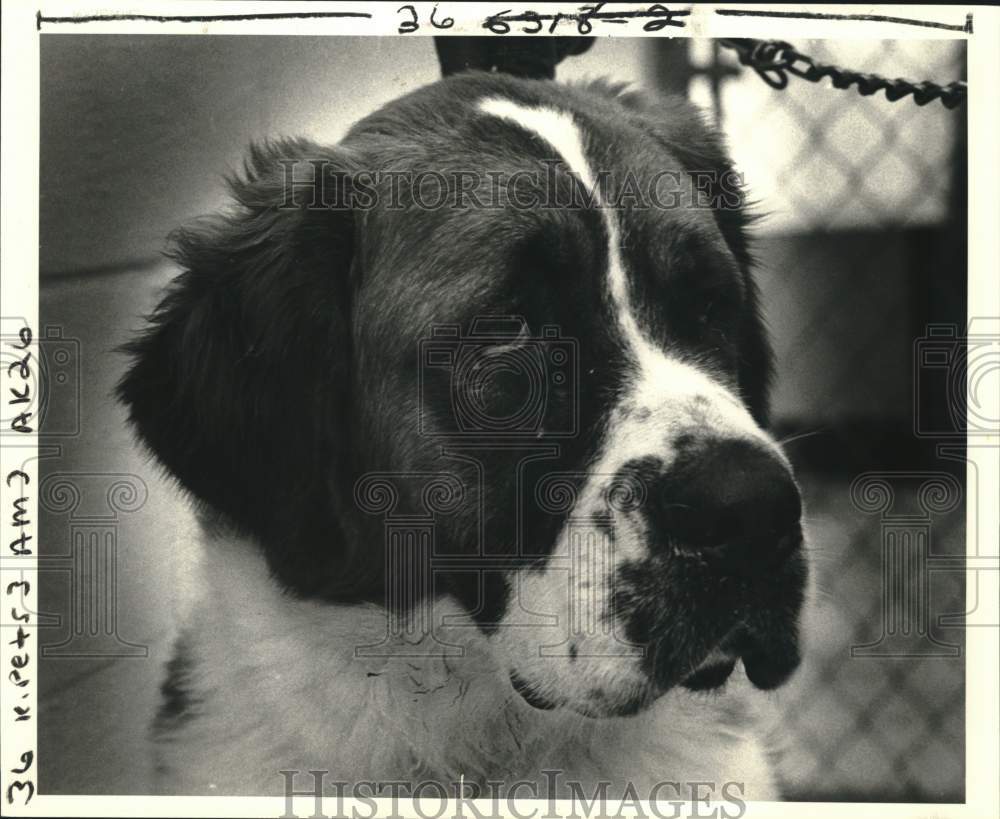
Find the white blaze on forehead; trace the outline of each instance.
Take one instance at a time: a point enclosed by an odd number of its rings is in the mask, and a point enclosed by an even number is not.
[[[504,98],[486,98],[479,103],[480,110],[511,122],[543,139],[559,154],[569,170],[584,184],[602,214],[608,237],[608,270],[609,290],[620,327],[641,369],[648,370],[656,359],[663,359],[663,354],[642,335],[630,309],[627,278],[621,255],[621,238],[614,210],[604,205],[593,173],[587,160],[584,143],[580,129],[570,113],[549,108],[525,106]]]
[[[539,107],[526,107],[507,99],[497,98],[489,98],[479,102],[479,108],[486,113],[511,121],[528,131],[535,133],[557,150],[567,165],[584,183],[588,189],[593,190],[595,181],[587,162],[583,143],[580,132],[572,116],[567,112]]]

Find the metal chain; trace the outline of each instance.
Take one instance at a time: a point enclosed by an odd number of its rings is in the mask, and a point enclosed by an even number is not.
[[[965,82],[957,81],[944,86],[928,81],[918,83],[899,78],[890,80],[878,75],[852,71],[818,62],[799,52],[788,42],[773,40],[740,39],[720,39],[719,44],[736,52],[741,64],[751,67],[771,88],[784,89],[788,83],[788,73],[811,82],[819,82],[825,77],[830,77],[835,88],[846,89],[855,84],[860,95],[868,96],[884,89],[886,98],[892,103],[911,94],[915,103],[921,106],[938,99],[948,109],[954,109],[966,100],[967,86]]]

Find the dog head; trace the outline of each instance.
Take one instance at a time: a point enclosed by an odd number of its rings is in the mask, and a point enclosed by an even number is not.
[[[289,140],[256,148],[232,188],[236,209],[177,234],[175,257],[185,270],[131,349],[135,361],[119,387],[139,436],[207,511],[261,543],[275,578],[300,596],[336,601],[374,600],[404,607],[444,594],[456,597],[483,631],[520,694],[537,708],[564,706],[595,717],[635,712],[673,686],[720,686],[739,659],[758,688],[780,685],[797,665],[797,619],[805,577],[799,494],[787,460],[765,430],[770,357],[751,274],[740,188],[717,137],[682,100],[648,101],[601,84],[579,88],[472,73],[444,81],[400,99],[358,123],[336,148]],[[433,547],[386,555],[384,520],[365,512],[372,473],[394,479],[395,513],[427,513],[427,479],[445,476],[452,494],[437,510]],[[395,594],[401,577],[424,579]]]

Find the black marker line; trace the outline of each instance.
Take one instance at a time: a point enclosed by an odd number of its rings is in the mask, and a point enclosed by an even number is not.
[[[650,32],[657,32],[667,27],[686,28],[686,21],[675,19],[690,16],[691,9],[674,10],[655,3],[645,10],[601,11],[605,3],[599,3],[593,10],[574,13],[561,13],[543,14],[533,11],[511,14],[509,9],[489,16],[483,22],[481,28],[490,30],[494,35],[505,36],[510,30],[510,23],[535,23],[540,27],[531,33],[522,29],[522,34],[533,36],[541,31],[543,22],[550,22],[549,34],[554,33],[556,24],[565,21],[578,23],[578,33],[587,37],[592,29],[591,21],[618,24],[626,24],[629,20],[644,19],[649,20],[643,30]],[[493,28],[498,25],[507,25],[507,32],[498,32]],[[585,34],[581,25],[585,23],[590,27]],[[655,24],[656,28],[646,28]]]
[[[763,11],[716,9],[714,13],[724,16],[760,17],[800,19],[833,20],[883,22],[972,33],[972,15],[967,13],[965,25],[950,24],[881,15],[841,14],[794,12]]]
[[[266,13],[242,15],[178,15],[168,16],[133,14],[76,16],[72,17],[48,17],[37,11],[36,16],[36,27],[39,31],[43,23],[51,23],[60,24],[64,23],[75,24],[109,21],[144,21],[164,23],[171,22],[193,22],[198,23],[236,21],[292,19],[338,18],[371,19],[373,14],[358,12],[330,12]]]
[[[626,22],[631,19],[649,19],[654,22],[663,19],[688,16],[692,13],[690,9],[673,10],[664,8],[660,10],[632,10],[542,14],[531,11],[525,12],[515,15],[508,15],[504,12],[500,12],[487,18],[487,22],[491,20],[498,22],[532,22],[541,21],[546,22],[558,19],[574,22],[594,20],[602,22]]]

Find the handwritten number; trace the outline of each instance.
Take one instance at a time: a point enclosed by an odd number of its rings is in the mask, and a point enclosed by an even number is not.
[[[605,4],[603,1],[594,5],[581,7],[581,15],[578,20],[578,34],[585,36],[592,32],[593,26],[590,21],[592,16],[600,14],[602,8]]]
[[[18,359],[10,363],[7,369],[8,376],[11,376],[15,368],[17,368],[20,379],[28,379],[31,374],[30,364],[31,352],[29,351],[22,359]]]
[[[511,23],[524,23],[519,32],[528,36],[542,32],[544,21],[549,21],[548,33],[553,35],[561,22],[566,20],[575,21],[578,34],[584,36],[592,34],[595,21],[603,23],[624,25],[634,19],[652,18],[642,27],[645,32],[658,32],[668,26],[684,28],[684,22],[675,18],[686,17],[690,11],[673,11],[661,4],[653,4],[643,11],[605,11],[606,2],[598,2],[591,5],[579,6],[579,14],[567,14],[559,12],[552,14],[543,14],[530,10],[512,16],[510,8],[486,18],[482,27],[497,35],[505,35],[511,31]]]
[[[436,21],[435,16],[439,6],[436,3],[432,10],[430,19],[431,26],[437,29],[448,29],[454,26],[454,19],[450,17],[443,18],[440,22]]]
[[[644,24],[643,31],[651,33],[661,31],[666,27],[674,24],[672,20],[672,12],[663,5],[655,4],[646,11],[651,16],[660,16],[660,19],[653,19]]]
[[[19,330],[18,337],[21,343],[20,346],[10,343],[7,345],[13,347],[16,349],[26,349],[32,341],[33,335],[30,327],[24,326]]]
[[[398,14],[407,9],[412,16],[412,20],[405,20],[400,23],[398,30],[398,34],[406,34],[414,32],[419,29],[419,18],[416,10],[413,5],[405,5],[396,10]]]
[[[536,34],[543,29],[542,18],[536,12],[528,11],[523,14],[525,23],[533,23],[537,27],[531,30],[527,28],[522,28],[522,32],[529,35]]]
[[[512,10],[508,9],[500,12],[487,18],[483,25],[484,28],[488,28],[493,33],[499,35],[503,35],[510,32],[510,26],[503,17]]]

